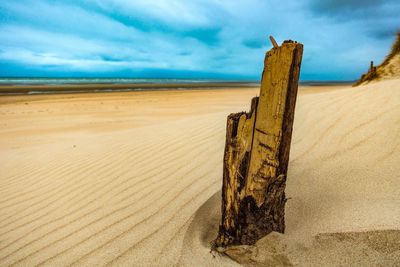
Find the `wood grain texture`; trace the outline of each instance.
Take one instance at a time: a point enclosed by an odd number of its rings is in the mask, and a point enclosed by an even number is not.
[[[284,208],[286,200],[284,191],[288,164],[291,139],[300,68],[303,49],[303,45],[292,41],[286,41],[279,47],[274,47],[266,54],[259,98],[253,99],[250,113],[239,113],[228,115],[226,143],[224,161],[224,172],[222,194],[222,216],[220,229],[216,242],[216,247],[237,244],[253,244],[260,238],[272,231],[284,232]]]

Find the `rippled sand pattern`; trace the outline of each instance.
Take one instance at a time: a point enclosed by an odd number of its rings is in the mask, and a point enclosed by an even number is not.
[[[230,259],[209,252],[209,242],[214,238],[219,216],[219,193],[221,182],[226,117],[229,113],[248,109],[251,97],[258,93],[253,89],[234,89],[236,90],[147,92],[43,96],[0,97],[0,266],[23,266],[112,265],[121,266],[144,265],[169,266],[175,264],[188,266],[235,265]],[[320,233],[400,228],[400,80],[392,80],[355,88],[307,88],[300,92],[296,113],[288,181],[287,234],[301,240]]]

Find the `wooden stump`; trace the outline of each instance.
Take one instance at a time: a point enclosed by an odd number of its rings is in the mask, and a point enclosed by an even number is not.
[[[225,247],[231,245],[245,245],[254,244],[257,240],[271,232],[275,231],[283,233],[285,228],[284,217],[284,209],[286,200],[284,191],[286,179],[293,122],[300,68],[303,50],[303,44],[291,41],[286,41],[280,46],[275,46],[266,54],[260,92],[260,96],[252,99],[250,113],[242,112],[229,115],[227,120],[226,141],[224,157],[222,194],[222,217],[218,236],[215,242],[215,247]]]

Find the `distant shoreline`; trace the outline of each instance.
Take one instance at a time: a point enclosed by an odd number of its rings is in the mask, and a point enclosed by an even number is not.
[[[167,90],[184,90],[207,89],[238,88],[253,88],[251,87],[258,88],[260,83],[254,82],[193,82],[191,83],[91,83],[83,83],[79,84],[75,83],[71,84],[4,84],[0,85],[0,95],[23,95],[46,94],[88,93],[109,92],[140,91]],[[347,84],[351,84],[351,82],[320,82],[314,81],[312,82],[304,82],[300,85],[307,86],[342,86]]]
[[[226,82],[215,83],[200,82],[202,83],[166,83],[162,84],[158,83],[139,83],[131,84],[123,83],[117,84],[107,83],[85,84],[71,84],[39,85],[20,84],[16,85],[0,85],[0,95],[21,94],[46,94],[69,93],[78,93],[101,92],[127,91],[162,90],[186,89],[187,90],[193,89],[216,88],[232,88],[253,87],[257,87],[260,85],[256,83]]]

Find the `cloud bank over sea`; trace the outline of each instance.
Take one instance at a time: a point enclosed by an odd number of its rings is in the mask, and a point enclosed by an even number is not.
[[[226,1],[211,0],[197,1],[139,1],[117,0],[103,1],[97,0],[65,1],[31,0],[11,1],[5,0],[0,2],[0,76],[106,76],[224,78],[260,79],[263,55],[271,46],[267,38],[271,33],[279,42],[289,38],[302,42],[305,46],[301,79],[306,80],[349,80],[358,78],[366,69],[370,60],[378,62],[383,59],[395,37],[395,32],[400,29],[400,2],[392,0],[384,1],[367,0],[337,1],[319,1],[315,0],[299,1],[256,0]]]

